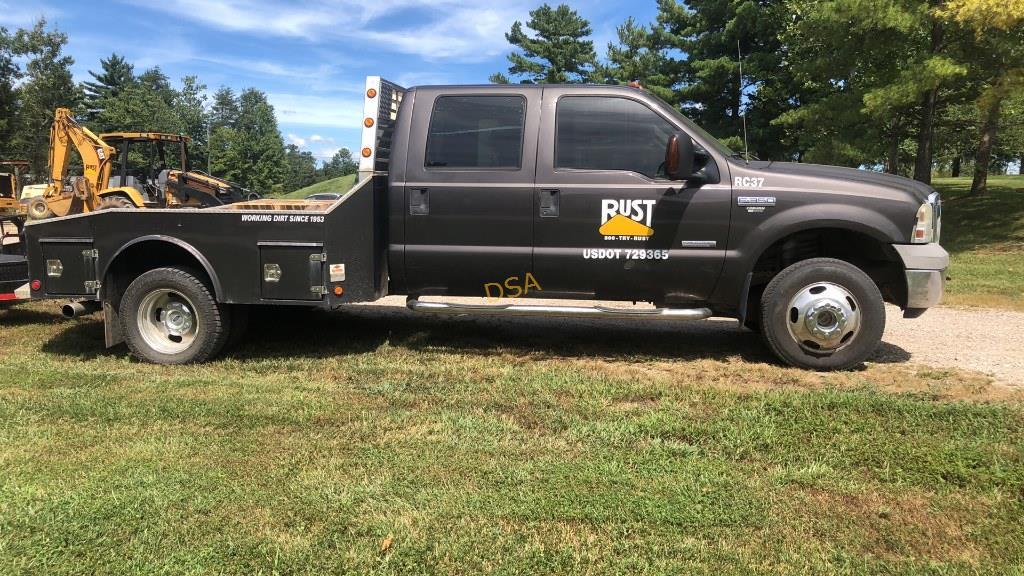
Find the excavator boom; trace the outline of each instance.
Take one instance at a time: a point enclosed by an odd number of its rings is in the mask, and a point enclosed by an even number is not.
[[[49,159],[50,173],[50,183],[44,196],[48,211],[56,215],[64,215],[72,213],[93,211],[98,207],[98,191],[106,187],[115,150],[87,128],[80,125],[74,118],[70,110],[66,108],[58,108],[55,112],[54,121],[51,127]],[[68,173],[70,154],[72,146],[82,158],[83,176],[74,186],[69,186]],[[35,217],[40,215],[30,212]]]

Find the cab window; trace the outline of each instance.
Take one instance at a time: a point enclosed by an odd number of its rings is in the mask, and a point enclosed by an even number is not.
[[[425,167],[433,168],[519,169],[521,165],[522,147],[525,118],[525,99],[520,96],[443,96],[436,100],[432,113],[426,145]]]
[[[678,129],[644,104],[627,98],[587,96],[572,96],[559,99],[556,110],[556,169],[603,170],[631,171],[653,178],[664,175],[662,166],[668,140]]]

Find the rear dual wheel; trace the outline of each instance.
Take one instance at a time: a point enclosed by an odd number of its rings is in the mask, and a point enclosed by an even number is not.
[[[774,277],[764,291],[761,301],[761,324],[762,334],[768,346],[780,359],[794,366],[817,370],[839,370],[851,368],[863,362],[879,345],[885,328],[885,312],[883,299],[874,281],[860,269],[844,261],[827,258],[816,258],[799,262],[787,268]]]
[[[182,364],[202,362],[213,357],[223,349],[231,333],[231,315],[229,306],[217,303],[211,289],[201,280],[201,276],[193,271],[175,268],[159,268],[142,274],[132,282],[122,297],[119,313],[126,342],[134,355],[141,360],[158,364]]]

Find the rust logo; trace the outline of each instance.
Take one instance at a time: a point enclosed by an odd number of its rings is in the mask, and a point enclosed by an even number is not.
[[[654,235],[654,230],[652,226],[653,208],[656,203],[656,200],[630,199],[602,199],[600,234],[607,240],[645,240]]]

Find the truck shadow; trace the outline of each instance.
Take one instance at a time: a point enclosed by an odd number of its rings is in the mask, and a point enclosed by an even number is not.
[[[738,329],[735,321],[675,322],[549,318],[451,317],[422,315],[394,306],[363,305],[350,307],[338,312],[327,312],[297,308],[275,308],[257,309],[252,313],[248,330],[240,342],[222,356],[243,362],[288,357],[323,358],[370,353],[385,345],[417,351],[435,351],[482,355],[520,355],[542,360],[569,357],[582,357],[632,361],[664,359],[681,360],[711,359],[716,360],[738,359],[759,363],[778,363],[756,333]],[[72,356],[86,360],[127,355],[125,345],[104,349],[102,324],[96,315],[92,321],[74,321],[43,344],[43,352]],[[883,342],[870,360],[879,363],[900,363],[910,360],[910,354],[898,346]],[[39,312],[17,319],[25,322],[58,320],[59,316]]]
[[[326,357],[371,352],[384,344],[419,351],[443,351],[482,355],[516,354],[538,359],[555,359],[563,357],[591,357],[622,360],[665,359],[685,360],[738,358],[750,362],[778,363],[758,335],[738,328],[736,321],[672,322],[560,318],[449,317],[418,314],[396,306],[363,305],[349,307],[338,312],[271,309],[261,310],[253,315],[247,335],[227,356],[239,360],[295,356]],[[910,354],[898,346],[883,342],[872,358],[871,362],[896,363],[909,361]]]
[[[7,327],[17,327],[36,324],[47,323],[61,320],[61,315],[36,310],[15,305],[0,306],[0,326]]]

